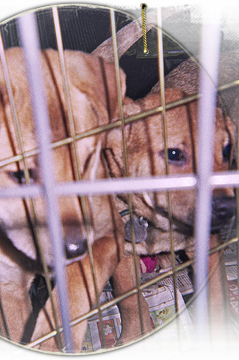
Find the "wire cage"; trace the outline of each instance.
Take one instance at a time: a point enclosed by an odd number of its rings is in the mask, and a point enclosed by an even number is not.
[[[55,337],[57,342],[57,352],[75,353],[72,337],[72,329],[84,321],[89,321],[81,351],[86,353],[112,348],[121,334],[121,316],[118,307],[126,299],[136,298],[140,336],[128,342],[148,336],[144,322],[145,314],[141,307],[143,299],[147,299],[152,327],[150,334],[175,320],[178,335],[182,336],[182,316],[188,316],[190,329],[194,327],[196,339],[206,340],[208,335],[207,331],[215,331],[210,316],[221,309],[215,301],[214,284],[224,296],[227,292],[228,280],[233,278],[233,286],[237,287],[237,250],[238,232],[235,216],[230,215],[230,222],[211,235],[212,207],[215,211],[216,200],[211,198],[212,189],[236,188],[238,184],[238,175],[236,166],[237,150],[230,149],[231,143],[224,143],[222,171],[214,173],[213,146],[216,126],[214,120],[217,103],[218,70],[220,54],[220,15],[214,25],[208,24],[207,19],[203,25],[200,64],[194,59],[198,74],[197,90],[169,102],[167,97],[170,80],[164,74],[191,56],[185,49],[161,29],[161,19],[158,11],[157,26],[152,26],[148,36],[149,54],[143,53],[142,33],[125,51],[138,54],[138,62],[135,67],[140,78],[139,85],[135,85],[135,78],[131,73],[132,63],[128,70],[121,52],[120,31],[132,23],[133,19],[125,13],[102,7],[96,8],[82,5],[73,7],[55,6],[29,13],[1,25],[0,52],[5,89],[1,94],[3,107],[6,91],[11,115],[14,125],[10,125],[6,136],[11,144],[12,156],[3,150],[0,161],[1,171],[21,186],[1,186],[0,197],[5,209],[6,203],[21,199],[30,230],[26,235],[28,240],[15,241],[8,233],[16,234],[17,229],[10,229],[22,225],[18,220],[19,214],[9,215],[18,218],[7,225],[2,224],[1,243],[3,257],[13,257],[12,261],[23,269],[22,275],[31,280],[31,288],[22,281],[21,290],[31,303],[23,325],[19,325],[19,341],[27,347],[46,350],[44,343]],[[103,55],[95,49],[108,38],[111,42],[111,61],[114,65],[118,111],[117,117],[106,124],[77,131],[74,121],[75,113],[72,103],[65,48]],[[101,272],[95,269],[94,243],[98,240],[99,252],[105,249],[91,227],[91,209],[94,197],[102,198],[102,213],[108,194],[113,196],[126,231],[125,248],[131,253],[134,269],[131,275],[135,278],[135,287],[115,296],[117,283],[111,284],[108,278],[103,291],[99,291],[98,282]],[[66,290],[68,281],[67,270],[75,262],[81,264],[81,255],[72,260],[66,259],[65,248],[64,221],[72,222],[74,229],[76,220],[70,220],[71,207],[66,220],[62,219],[59,203],[64,208],[71,199],[77,199],[78,212],[82,215],[88,254],[83,259],[88,259],[92,275],[93,292],[96,298],[89,311],[71,319],[71,298]],[[61,80],[65,101],[66,136],[52,142],[50,136],[49,105],[44,96],[43,75],[39,54],[40,49],[57,48]],[[30,89],[32,109],[38,146],[27,146],[25,131],[19,121],[19,108],[15,99],[17,90],[8,65],[7,48],[23,47]],[[174,109],[187,107],[198,100],[198,132],[191,141],[197,142],[197,148],[191,156],[194,160],[190,171],[185,170],[188,159],[182,150],[173,145],[168,133],[168,113]],[[96,146],[85,159],[79,151],[80,142],[87,148],[87,139],[103,139],[104,134],[108,137],[117,130],[123,172],[113,178],[97,178],[97,168],[103,147],[103,140],[95,141]],[[140,165],[145,144],[138,133],[133,147],[129,139],[137,123],[150,133],[151,123],[155,116],[159,116],[164,151],[156,154],[165,160],[161,171],[154,163],[153,143],[145,150],[150,165]],[[97,30],[91,36],[76,29],[70,34],[65,10],[77,17],[71,24],[90,21],[89,13],[95,13],[98,20],[108,19],[100,22],[101,32]],[[54,176],[54,154],[61,154],[61,149],[69,149],[71,161],[67,164],[72,167],[71,181],[61,174],[62,182],[56,182]],[[1,282],[1,336],[11,340],[11,320],[8,315],[15,310],[4,303],[6,282]],[[45,303],[52,309],[54,325],[48,333],[41,333],[41,323],[46,317]],[[144,212],[146,203],[148,212],[155,211],[154,216],[165,224],[160,229],[163,238],[150,230],[154,218]],[[157,87],[152,96],[158,96],[158,105],[142,105],[139,112],[138,103],[147,97],[153,85]],[[127,103],[122,95],[122,80],[120,68],[124,66],[128,82],[126,96],[134,100]],[[238,79],[234,78],[220,85],[222,93],[229,88],[236,89]],[[176,210],[179,191],[184,199],[193,198],[193,210],[184,202]],[[186,232],[180,229],[179,213],[190,222]],[[44,221],[39,217],[37,201],[39,197],[44,203]],[[230,307],[230,301],[217,295],[220,306]],[[90,166],[92,158],[97,158],[90,177],[84,175]],[[50,247],[42,239],[42,227],[47,231]],[[35,326],[40,328],[41,337],[33,337]],[[39,168],[40,175],[33,174],[32,163]],[[232,327],[230,314],[224,330]],[[103,252],[101,266],[108,269]],[[230,210],[223,202],[221,213]],[[151,236],[153,245],[143,245]],[[226,122],[227,110],[223,110],[222,119]],[[219,267],[224,275],[217,279]],[[186,254],[187,240],[191,250]],[[238,330],[237,319],[234,324],[236,334]],[[1,278],[5,277],[4,263]],[[143,127],[142,122],[149,123],[148,127]],[[71,237],[73,247],[78,245]],[[3,115],[6,128],[7,115]],[[143,166],[152,172],[145,173]],[[20,264],[14,257],[20,257]],[[136,67],[141,63],[141,71]],[[33,143],[29,134],[29,144]]]

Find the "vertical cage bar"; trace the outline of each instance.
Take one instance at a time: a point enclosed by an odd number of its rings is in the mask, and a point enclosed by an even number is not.
[[[201,344],[205,344],[208,339],[208,335],[207,331],[209,323],[208,314],[208,288],[207,284],[208,276],[208,256],[210,237],[211,213],[211,192],[210,177],[213,171],[214,137],[214,123],[217,94],[216,90],[218,77],[218,67],[220,51],[220,21],[221,17],[220,6],[213,7],[213,13],[209,7],[203,9],[203,25],[202,32],[200,61],[201,65],[200,82],[200,86],[199,90],[201,95],[199,102],[198,127],[198,157],[197,161],[198,183],[198,193],[196,213],[195,235],[196,243],[195,247],[196,259],[195,279],[196,301],[196,313],[197,339]]]
[[[35,14],[29,13],[20,18],[19,28],[22,42],[25,54],[31,93],[31,98],[34,117],[36,124],[37,133],[40,151],[39,158],[46,203],[46,207],[48,222],[48,226],[54,252],[55,268],[56,279],[58,287],[60,307],[64,332],[63,333],[65,341],[65,348],[66,352],[73,352],[73,348],[71,334],[71,330],[69,324],[69,311],[67,294],[66,289],[67,284],[64,263],[65,259],[64,250],[62,230],[61,225],[56,196],[54,190],[53,163],[52,154],[50,148],[50,131],[48,113],[45,99],[41,73],[40,53],[40,49]]]

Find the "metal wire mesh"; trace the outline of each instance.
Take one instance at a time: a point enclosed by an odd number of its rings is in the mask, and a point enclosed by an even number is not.
[[[118,91],[118,101],[120,105],[120,119],[113,123],[80,133],[75,133],[72,117],[71,102],[68,91],[66,71],[64,61],[64,52],[58,16],[57,7],[53,7],[52,10],[59,54],[61,61],[62,73],[68,107],[68,117],[70,121],[70,131],[67,138],[51,144],[51,149],[56,149],[62,146],[70,145],[73,153],[74,163],[77,170],[76,180],[74,183],[54,184],[54,191],[46,192],[46,198],[50,199],[50,194],[54,193],[56,197],[75,195],[79,196],[81,210],[84,214],[84,196],[89,196],[105,194],[128,194],[128,208],[132,219],[132,211],[131,194],[137,192],[152,191],[167,191],[168,210],[170,227],[171,259],[172,269],[156,277],[142,285],[140,279],[137,275],[136,288],[121,296],[102,305],[100,301],[95,278],[94,280],[97,297],[97,307],[86,314],[73,321],[69,321],[69,316],[63,305],[61,310],[64,318],[65,310],[64,334],[69,333],[65,340],[65,344],[71,344],[70,336],[70,330],[66,330],[69,324],[73,326],[86,319],[98,314],[101,325],[101,331],[104,335],[103,327],[102,312],[129,296],[137,294],[140,309],[140,299],[139,294],[148,287],[170,276],[173,276],[174,295],[175,317],[179,311],[176,285],[178,272],[193,264],[195,259],[187,261],[179,265],[175,265],[175,248],[173,234],[170,203],[170,191],[177,189],[197,189],[201,183],[196,175],[175,176],[169,175],[167,168],[167,129],[165,115],[166,111],[173,108],[190,102],[201,97],[197,94],[184,98],[169,104],[165,104],[163,60],[163,38],[159,23],[158,36],[158,50],[159,76],[161,88],[161,106],[127,118],[124,118],[120,87],[119,64],[117,49],[116,28],[114,10],[110,10],[110,19],[112,30],[115,69]],[[164,121],[164,133],[166,168],[165,176],[133,179],[129,178],[126,141],[125,136],[125,126],[156,113],[161,113]],[[96,180],[92,182],[82,180],[79,168],[79,160],[76,149],[76,143],[82,139],[110,130],[119,126],[122,131],[122,135],[124,151],[124,160],[126,171],[126,179]],[[44,185],[31,185],[26,179],[26,184],[16,189],[0,189],[0,198],[20,197],[24,199],[30,197],[32,202],[32,210],[34,214],[34,198],[45,194]],[[216,187],[238,186],[239,178],[238,172],[211,174],[207,178],[209,188]],[[10,164],[23,162],[24,166],[25,178],[29,179],[28,169],[26,163],[26,159],[38,155],[43,150],[35,149],[25,151],[22,147],[20,152],[11,157],[0,160],[0,168]],[[39,339],[27,345],[33,347],[63,331],[56,323],[56,330]],[[232,244],[237,242],[237,238],[226,240],[223,244],[211,249],[211,253],[221,250]],[[203,234],[203,229],[209,234],[209,225],[199,217],[197,222],[200,223],[199,233]],[[135,268],[136,275],[138,273],[134,235],[134,230],[131,226]],[[90,245],[88,245],[92,269],[94,275],[94,263]],[[199,152],[208,154],[207,143],[202,145]],[[3,42],[1,39],[1,58],[4,65],[4,55]],[[59,263],[59,257],[64,256],[55,252],[56,263]],[[144,333],[141,310],[140,313],[142,335]],[[235,81],[227,86],[237,86],[239,81]],[[52,215],[49,213],[49,227],[52,222]],[[12,98],[10,84],[8,88],[9,97]],[[12,99],[12,111],[15,115],[14,103]],[[18,129],[18,138],[21,143],[21,135]],[[37,225],[37,214],[33,222]],[[45,264],[45,275],[48,279],[47,271]],[[43,248],[40,252],[42,258],[44,253]],[[7,79],[7,67],[4,71]],[[208,274],[206,269],[204,281]],[[64,298],[61,304],[67,303]],[[45,180],[48,185],[51,181]],[[15,116],[17,129],[17,116]],[[203,305],[205,311],[206,301]],[[72,352],[71,345],[68,350]],[[205,128],[200,131],[203,134]],[[63,294],[65,284],[63,282]],[[60,299],[64,295],[59,294]],[[61,272],[60,278],[64,277]],[[57,228],[61,228],[58,223]],[[49,278],[48,285],[50,291]]]

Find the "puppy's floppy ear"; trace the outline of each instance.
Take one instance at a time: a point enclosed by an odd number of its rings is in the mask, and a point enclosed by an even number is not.
[[[122,130],[120,126],[109,131],[107,139],[107,143],[106,147],[103,152],[104,158],[105,158],[108,175],[113,178],[124,177],[126,173],[125,170],[124,154],[123,145],[123,141]],[[126,145],[127,148],[130,135],[130,131],[131,125],[128,124],[124,126]]]
[[[132,124],[125,124],[123,129],[124,133],[124,137],[123,135],[121,126],[116,127],[108,132],[106,149],[104,150],[104,154],[107,166],[108,172],[110,177],[124,177],[126,173],[125,168],[124,158],[124,154],[123,137],[126,142],[126,148],[130,147],[131,137],[134,133]],[[139,113],[144,110],[142,106],[141,101],[135,101],[125,96],[123,106],[123,112],[124,118],[126,118]],[[114,119],[113,117],[112,122],[119,120],[119,114],[116,113]]]
[[[105,158],[106,167],[109,177],[114,178],[124,177],[124,173],[121,162],[123,160],[121,159],[116,156],[111,148],[107,148],[103,150],[104,160]]]

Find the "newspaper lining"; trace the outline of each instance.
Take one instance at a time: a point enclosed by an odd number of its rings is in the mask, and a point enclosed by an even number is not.
[[[170,276],[157,282],[142,292],[149,306],[151,320],[154,329],[160,329],[164,328],[166,330],[160,333],[160,338],[165,342],[170,341],[177,336],[178,329],[175,326],[175,321],[171,321],[175,318],[175,305],[173,285],[173,278]],[[194,332],[194,328],[190,313],[187,308],[184,301],[183,296],[193,293],[193,287],[188,268],[178,272],[176,278],[176,283],[179,313],[177,324],[180,324],[180,336],[190,343]],[[238,289],[236,280],[238,276],[237,259],[237,245],[233,244],[224,251],[226,269],[230,293],[230,302],[232,317],[232,324],[236,332],[239,333],[238,316],[239,316],[238,297]],[[121,333],[121,323],[120,314],[117,305],[115,305],[102,312],[102,316],[106,347],[110,348],[114,346]],[[101,335],[99,317],[96,315],[88,320],[87,332],[82,351],[85,353],[100,351],[103,347],[103,340]],[[100,298],[101,303],[105,303],[113,298],[109,282]],[[146,273],[141,275],[141,282],[144,283],[158,276],[160,273]],[[176,256],[176,265],[181,263],[180,259]],[[170,269],[163,269],[164,272]],[[164,326],[168,324],[166,328]]]

